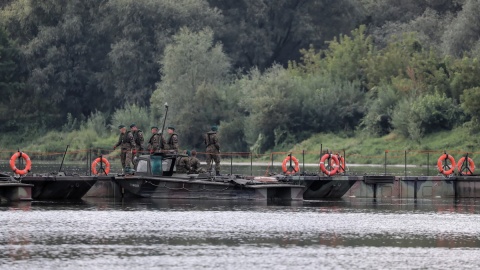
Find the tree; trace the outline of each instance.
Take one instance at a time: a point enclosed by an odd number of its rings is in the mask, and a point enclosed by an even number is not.
[[[219,124],[223,109],[221,101],[227,97],[220,90],[222,85],[227,82],[230,66],[229,60],[223,51],[222,45],[214,42],[212,30],[207,28],[198,32],[194,32],[187,28],[183,28],[173,38],[173,42],[166,47],[164,56],[161,62],[163,79],[158,85],[151,99],[152,109],[157,116],[162,113],[164,103],[168,101],[169,107],[172,111],[169,115],[168,123],[174,124],[177,131],[181,132],[182,145],[189,146],[199,146],[201,141],[200,135],[213,124]]]
[[[131,0],[112,1],[108,0],[91,0],[71,2],[49,0],[47,1],[14,1],[0,12],[0,22],[8,31],[11,38],[17,42],[27,64],[28,78],[28,88],[31,92],[28,109],[38,122],[50,127],[61,126],[65,120],[65,116],[69,113],[75,118],[83,120],[96,110],[110,114],[117,108],[121,108],[129,104],[137,104],[142,107],[147,106],[156,83],[161,80],[158,70],[163,51],[174,33],[184,25],[197,29],[218,24],[221,18],[218,10],[210,9],[206,1],[181,0],[177,1]]]
[[[232,58],[234,67],[247,71],[254,67],[258,67],[262,71],[270,67],[274,62],[286,66],[289,60],[298,60],[300,56],[299,50],[307,47],[311,44],[317,48],[323,48],[325,41],[329,40],[340,33],[347,33],[357,25],[361,18],[360,10],[356,1],[348,0],[331,1],[327,0],[279,0],[275,1],[263,0],[207,0],[211,5],[220,9],[224,15],[225,22],[221,28],[215,30],[217,38],[223,42],[227,54]]]
[[[365,26],[363,25],[352,31],[351,37],[342,34],[339,39],[335,39],[329,43],[329,47],[324,51],[325,57],[323,61],[325,72],[335,80],[352,82],[355,81],[360,81],[366,83],[365,68],[365,60],[374,50],[371,37],[365,35]]]
[[[6,132],[18,129],[21,123],[18,120],[19,117],[24,117],[19,109],[23,109],[22,100],[25,100],[28,96],[25,91],[25,86],[24,82],[26,77],[25,70],[21,68],[23,62],[18,48],[9,40],[5,31],[0,28],[0,96],[3,98],[0,98],[0,129]]]
[[[480,2],[476,0],[466,0],[462,10],[457,15],[452,22],[447,28],[443,36],[443,42],[442,46],[445,54],[460,57],[469,52],[480,42],[480,20],[477,15],[480,13]]]
[[[480,87],[473,87],[475,88],[466,89],[461,96],[461,105],[463,110],[473,118],[476,122],[480,121]]]
[[[102,75],[105,79],[102,83],[103,88],[114,97],[118,104],[133,103],[143,106],[149,106],[150,97],[155,89],[155,84],[161,80],[161,75],[158,71],[160,67],[159,63],[162,59],[165,48],[172,40],[172,36],[178,32],[181,27],[185,26],[197,32],[205,27],[214,27],[221,22],[221,17],[218,11],[210,8],[206,1],[199,1],[183,0],[179,1],[129,0],[120,1],[108,1],[102,9],[103,18],[99,23],[98,27],[103,35],[107,35],[110,39],[110,46],[105,64],[106,68]]]
[[[366,113],[361,123],[364,130],[373,135],[385,135],[390,133],[393,128],[391,122],[393,110],[397,104],[402,98],[396,90],[390,85],[381,85],[374,88],[368,92],[368,98],[366,104]]]
[[[26,61],[29,74],[27,83],[29,88],[33,91],[28,107],[31,114],[37,117],[37,121],[48,127],[59,126],[65,119],[65,115],[71,113],[73,117],[83,119],[96,108],[101,108],[107,96],[98,90],[95,72],[96,64],[94,55],[96,50],[96,45],[101,43],[92,28],[91,21],[99,15],[93,11],[98,11],[99,1],[87,1],[67,3],[59,0],[44,1],[14,2],[5,13],[5,21],[13,36],[22,46]]]
[[[366,19],[362,23],[366,24],[368,29],[367,33],[372,36],[376,46],[383,48],[393,36],[401,36],[405,33],[410,32],[415,32],[421,38],[421,42],[435,47],[442,42],[441,38],[444,31],[445,26],[449,24],[452,17],[461,10],[464,0],[429,0],[425,1],[409,0],[398,1],[394,0],[360,0]]]
[[[396,132],[407,137],[417,141],[425,135],[431,133],[442,130],[450,130],[457,125],[462,115],[462,111],[455,103],[452,99],[447,97],[443,94],[428,94],[418,97],[410,96],[400,101],[395,108],[392,117],[392,123]]]

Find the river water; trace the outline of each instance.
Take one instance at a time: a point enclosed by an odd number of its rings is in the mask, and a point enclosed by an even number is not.
[[[437,269],[478,269],[480,265],[480,202],[474,199],[439,199],[429,200],[385,199],[379,200],[352,198],[336,200],[272,203],[190,200],[155,200],[149,199],[123,200],[89,198],[78,202],[42,202],[38,201],[4,204],[0,205],[0,269],[213,269]]]

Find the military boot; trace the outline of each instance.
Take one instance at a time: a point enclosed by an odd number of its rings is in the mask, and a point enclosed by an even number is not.
[[[221,176],[219,171],[216,171],[216,176]]]

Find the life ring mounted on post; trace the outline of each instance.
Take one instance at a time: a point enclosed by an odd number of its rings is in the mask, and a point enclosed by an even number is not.
[[[331,176],[335,175],[338,171],[340,167],[339,158],[335,155],[333,155],[328,153],[324,155],[323,155],[320,161],[320,168],[323,173],[329,176]],[[333,160],[333,165],[332,163]]]
[[[297,173],[299,170],[299,164],[298,159],[291,155],[289,155],[283,160],[282,165],[282,169],[284,173],[288,175]],[[287,162],[290,162],[291,160],[294,164],[294,166],[290,166],[290,163],[287,169]],[[289,170],[290,169],[292,170]]]
[[[339,154],[336,154],[337,160],[338,158],[339,164],[338,173],[344,173],[345,171],[346,164],[345,163],[345,158]]]
[[[93,161],[91,167],[92,173],[96,175],[100,173],[103,169],[103,172],[107,175],[110,171],[110,164],[108,160],[106,158],[102,157],[99,157]],[[98,170],[97,172],[97,166],[99,163],[101,167],[101,170]],[[105,164],[105,167],[104,167],[100,164]]]
[[[450,175],[453,173],[456,166],[455,160],[452,156],[445,153],[446,154],[441,155],[438,160],[437,163],[437,167],[440,173],[441,173],[446,176]],[[450,163],[450,165],[446,163],[451,162]]]
[[[475,169],[475,165],[473,159],[467,156],[468,157],[461,157],[458,162],[457,165],[457,169],[459,174],[464,175],[472,175]],[[464,164],[465,162],[465,166]]]
[[[28,173],[31,169],[31,165],[32,165],[30,158],[27,154],[24,153],[20,151],[14,154],[13,154],[10,160],[10,166],[14,173],[20,175],[24,175]],[[18,169],[15,164],[18,158],[22,158],[25,160],[26,164],[24,169],[22,170]]]

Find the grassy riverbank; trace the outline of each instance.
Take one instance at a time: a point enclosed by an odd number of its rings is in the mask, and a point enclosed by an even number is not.
[[[363,134],[358,134],[352,137],[342,136],[331,134],[318,134],[302,142],[292,146],[291,150],[293,153],[302,154],[304,150],[309,153],[316,153],[316,155],[305,155],[306,162],[318,162],[320,150],[324,152],[327,150],[345,155],[348,163],[371,164],[383,164],[387,157],[387,163],[392,164],[404,164],[406,155],[407,164],[419,164],[434,163],[444,151],[453,155],[457,161],[463,155],[468,152],[473,158],[480,153],[480,139],[466,128],[461,127],[447,132],[440,132],[429,135],[417,142],[392,134],[382,137],[373,137]]]
[[[289,152],[308,163],[318,163],[320,152],[324,153],[327,150],[345,155],[348,163],[369,164],[384,164],[386,158],[388,164],[404,164],[406,159],[408,164],[434,164],[439,156],[445,151],[453,155],[457,160],[467,152],[474,158],[478,155],[480,139],[466,128],[462,127],[448,132],[440,132],[429,135],[418,141],[414,141],[392,134],[382,137],[372,137],[359,132],[354,136],[349,136],[334,134],[317,134],[306,140],[293,145],[284,146],[280,149],[273,149],[264,153],[258,153],[253,157],[253,161],[268,161],[272,159],[277,162],[283,160]],[[62,157],[67,145],[69,146],[66,160],[75,161],[85,160],[87,155],[87,149],[93,149],[93,155],[101,154],[117,158],[119,151],[113,151],[112,147],[117,139],[117,134],[113,133],[108,136],[100,136],[94,131],[85,129],[68,133],[60,132],[50,132],[45,135],[29,141],[25,140],[18,143],[9,143],[4,136],[2,142],[1,159],[9,159],[12,152],[19,149],[25,152],[37,155],[36,157],[45,160],[58,160]],[[223,153],[223,159],[241,160],[240,156],[235,154]]]

